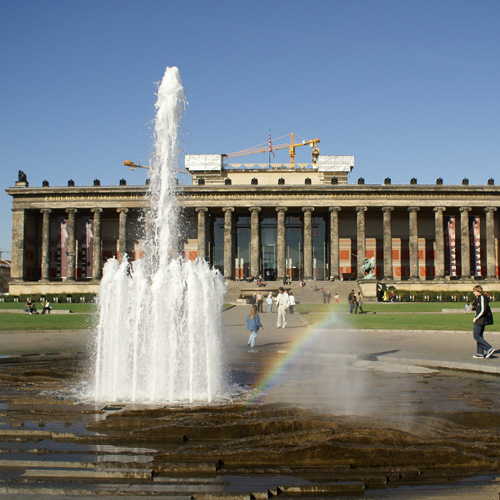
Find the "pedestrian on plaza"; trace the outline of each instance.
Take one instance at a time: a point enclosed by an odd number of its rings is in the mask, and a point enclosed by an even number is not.
[[[353,314],[356,304],[356,296],[353,288],[347,297],[350,308],[350,314]]]
[[[257,301],[258,311],[260,313],[262,313],[263,297],[262,293],[259,291],[256,296]]]
[[[273,292],[270,292],[266,299],[266,302],[268,306],[267,313],[271,313],[272,311],[272,307],[274,299],[272,293]]]
[[[493,324],[493,316],[487,298],[483,292],[483,288],[479,285],[477,285],[472,289],[475,297],[474,302],[475,316],[473,319],[473,337],[477,344],[477,352],[472,358],[487,358],[491,357],[495,350],[483,337],[485,326]]]
[[[250,303],[252,306],[256,304],[257,300],[255,291],[250,298]]]
[[[330,291],[327,291],[326,294],[327,303],[329,304],[331,301],[332,295]]]
[[[279,328],[285,328],[287,323],[287,313],[289,305],[289,298],[288,294],[285,294],[284,288],[280,286],[278,295],[276,298],[276,303],[278,311],[277,326]]]
[[[337,292],[335,292],[333,299],[334,297],[334,303],[338,304],[339,302],[339,296]]]
[[[288,311],[292,316],[294,312],[294,307],[296,303],[295,298],[292,291],[291,293],[290,291],[289,298],[289,306]]]
[[[258,312],[258,308],[255,304],[246,318],[247,328],[250,332],[250,336],[248,342],[249,347],[252,352],[257,336],[259,328],[263,329]]]

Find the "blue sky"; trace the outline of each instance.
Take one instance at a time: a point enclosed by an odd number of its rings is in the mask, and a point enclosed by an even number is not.
[[[26,172],[31,187],[40,186],[45,178],[54,186],[65,186],[70,178],[78,185],[91,185],[96,177],[105,185],[116,185],[122,177],[130,184],[144,184],[144,171],[131,172],[121,165],[124,160],[146,161],[153,149],[151,125],[153,119],[156,87],[167,66],[179,66],[189,104],[183,123],[183,149],[190,154],[227,153],[266,142],[269,128],[275,137],[294,132],[307,139],[321,138],[321,154],[356,155],[352,181],[364,176],[366,183],[381,184],[386,176],[396,183],[407,184],[413,176],[426,185],[441,176],[446,184],[460,184],[465,176],[474,184],[485,184],[491,176],[500,185],[500,67],[500,2],[496,0],[397,0],[233,1],[0,0],[0,142],[1,146],[0,249],[10,251],[11,198],[3,191],[16,182],[18,169]],[[309,162],[310,148],[297,148],[297,162]],[[287,152],[281,151],[276,160],[287,161]],[[248,161],[267,161],[252,156]]]

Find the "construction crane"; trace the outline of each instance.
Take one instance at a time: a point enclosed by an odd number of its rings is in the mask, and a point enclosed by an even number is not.
[[[122,165],[129,167],[129,169],[133,171],[137,169],[135,168],[140,168],[148,170],[152,169],[151,168],[151,164],[149,165],[144,165],[140,163],[129,161],[131,160],[125,160]],[[186,173],[186,169],[178,167],[174,167],[173,171],[180,173]]]
[[[129,170],[134,170],[137,168],[149,169],[150,168],[149,166],[145,166],[141,164],[135,162],[129,161],[131,160],[127,160],[123,162],[124,167],[125,166],[127,166],[131,169]]]
[[[319,149],[317,145],[320,141],[320,139],[305,140],[304,138],[301,142],[296,142],[295,135],[294,133],[290,133],[275,140],[279,140],[284,138],[290,136],[290,143],[285,143],[272,146],[270,138],[269,143],[265,143],[243,150],[223,155],[225,158],[231,158],[253,154],[271,152],[276,150],[287,149],[289,150],[290,162],[290,168],[294,168],[295,164],[295,147],[309,145],[313,148],[312,155],[312,161],[314,165],[317,163],[317,159],[319,155]]]

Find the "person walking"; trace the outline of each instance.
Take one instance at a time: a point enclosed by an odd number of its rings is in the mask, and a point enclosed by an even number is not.
[[[279,328],[285,328],[287,323],[287,312],[289,305],[289,299],[288,294],[285,295],[283,287],[280,287],[278,295],[276,298],[276,303],[278,311],[277,326]]]
[[[271,313],[272,311],[272,307],[274,299],[272,293],[273,292],[270,292],[266,299],[266,302],[268,306],[267,313]]]
[[[256,296],[258,309],[258,312],[260,313],[264,312],[262,311],[263,301],[263,296],[261,292],[259,291]]]
[[[483,292],[483,288],[479,285],[477,285],[472,289],[475,297],[474,302],[475,316],[473,319],[473,337],[477,344],[477,352],[472,358],[490,358],[495,351],[495,349],[483,338],[485,326],[493,324],[493,316],[486,297]]]
[[[250,336],[248,342],[249,347],[251,352],[253,352],[253,350],[257,336],[259,328],[263,329],[258,312],[258,308],[255,304],[251,309],[250,313],[246,317],[247,328],[250,332]]]
[[[291,293],[290,291],[289,298],[289,306],[288,311],[292,316],[294,312],[294,307],[296,303],[295,298],[292,291]]]
[[[348,296],[348,300],[350,307],[350,314],[353,314],[356,304],[356,298],[355,294],[354,289],[352,289]]]
[[[356,294],[355,301],[355,314],[358,314],[358,310],[359,310],[359,314],[364,314],[363,307],[362,309],[363,301],[360,291]]]

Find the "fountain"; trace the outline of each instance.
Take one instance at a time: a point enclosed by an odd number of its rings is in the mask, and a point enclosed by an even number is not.
[[[175,170],[179,156],[178,129],[186,103],[179,72],[176,67],[167,67],[158,91],[157,112],[155,123],[155,159],[150,170],[150,187],[147,198],[148,208],[145,220],[144,258],[131,262],[126,258],[120,263],[114,258],[105,263],[99,298],[99,320],[96,336],[93,399],[102,402],[210,402],[225,391],[224,373],[220,337],[222,330],[221,314],[225,289],[224,279],[217,270],[210,269],[205,260],[185,261],[179,254],[180,239],[179,230],[180,221]]]

